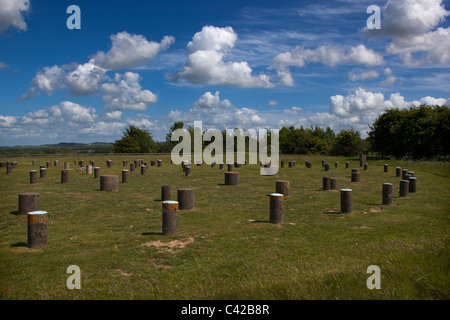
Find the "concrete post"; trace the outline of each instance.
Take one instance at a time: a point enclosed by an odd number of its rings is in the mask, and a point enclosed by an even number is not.
[[[273,193],[271,194],[270,195],[270,222],[276,224],[282,224],[283,222],[283,209],[284,195],[279,193]]]

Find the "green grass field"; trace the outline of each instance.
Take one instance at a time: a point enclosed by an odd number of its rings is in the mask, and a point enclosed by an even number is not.
[[[117,193],[99,191],[99,180],[83,172],[70,171],[69,184],[60,184],[60,168],[50,167],[46,178],[33,185],[29,184],[29,172],[53,157],[36,158],[36,166],[31,166],[32,158],[6,159],[20,163],[10,176],[3,167],[0,172],[0,299],[7,299],[338,299],[450,299],[449,219],[450,207],[450,163],[436,162],[388,161],[389,173],[383,173],[383,160],[368,160],[369,170],[361,172],[361,183],[350,183],[351,168],[360,168],[357,158],[282,155],[287,165],[274,176],[259,176],[260,165],[247,165],[235,170],[240,172],[240,185],[224,186],[224,170],[208,166],[192,166],[192,176],[185,177],[180,166],[170,164],[169,156],[142,157],[146,161],[163,159],[163,167],[149,167],[145,177],[138,171],[130,174],[129,183],[121,184],[122,159],[134,160],[140,157],[121,157],[71,156],[57,160],[70,162],[71,169],[75,169],[74,160],[94,160],[102,174],[119,174],[119,189]],[[18,214],[18,194],[24,192],[39,192],[41,210],[48,211],[48,244],[35,250],[27,247],[27,216]],[[161,235],[162,216],[161,185],[172,185],[172,199],[176,201],[176,189],[183,187],[195,187],[196,210],[179,212],[179,234],[170,237]],[[284,225],[269,224],[269,194],[275,191],[275,181],[279,179],[290,180],[291,196],[284,201]],[[340,191],[322,191],[323,176],[338,177],[340,188],[351,188],[353,192],[353,213],[340,215]],[[396,165],[414,172],[418,179],[417,192],[406,198],[398,198],[399,178],[395,177]],[[381,271],[381,289],[368,290],[366,269],[371,265],[378,265]],[[69,290],[66,285],[69,265],[78,265],[81,271],[81,289]],[[381,203],[381,189],[384,182],[394,183],[394,205],[385,207]],[[330,172],[325,172],[321,166],[322,158],[333,165]],[[106,159],[116,160],[113,168],[107,168]],[[305,160],[313,161],[313,169],[305,168]],[[287,161],[296,160],[296,167],[288,168]],[[350,169],[345,169],[345,161],[350,161]],[[334,168],[334,161],[339,161],[339,168]]]

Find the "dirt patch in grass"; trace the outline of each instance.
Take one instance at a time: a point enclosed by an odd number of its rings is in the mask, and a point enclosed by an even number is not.
[[[122,276],[126,277],[130,277],[134,275],[133,273],[128,273],[121,269],[117,269],[117,270]]]
[[[163,251],[166,251],[171,253],[175,253],[184,248],[188,245],[194,242],[195,239],[192,237],[190,237],[184,240],[176,240],[168,242],[163,242],[160,240],[147,242],[142,244],[142,246],[152,247],[150,246],[152,246]]]

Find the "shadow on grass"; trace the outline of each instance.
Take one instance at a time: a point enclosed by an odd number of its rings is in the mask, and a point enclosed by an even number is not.
[[[140,235],[144,236],[157,235],[163,235],[162,232],[145,232]]]
[[[11,247],[27,247],[27,243],[23,242],[19,242],[12,244]]]
[[[325,211],[322,213],[327,214],[341,214],[341,212],[337,211]]]
[[[9,212],[9,214],[14,215],[20,215],[19,211],[13,211]]]
[[[270,221],[268,220],[253,220],[249,222],[253,223],[270,223]]]

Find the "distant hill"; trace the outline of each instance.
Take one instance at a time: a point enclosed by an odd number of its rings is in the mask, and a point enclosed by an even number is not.
[[[107,153],[112,152],[113,147],[113,143],[103,142],[97,142],[85,144],[84,143],[66,142],[60,142],[62,143],[54,144],[37,145],[27,146],[0,146],[0,154],[53,154],[76,153]]]

